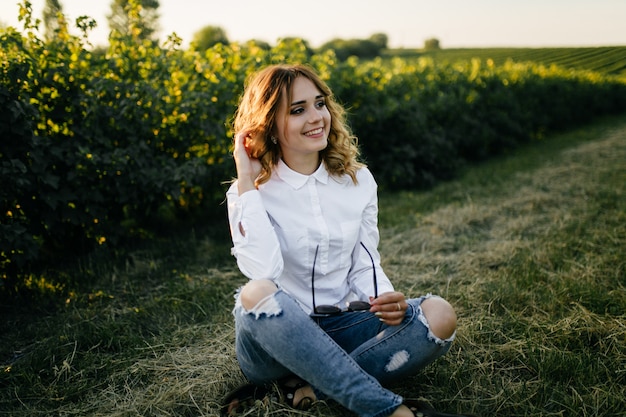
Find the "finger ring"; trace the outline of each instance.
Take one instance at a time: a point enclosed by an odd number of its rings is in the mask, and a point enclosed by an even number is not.
[[[395,303],[397,304],[398,310],[399,311],[403,310],[402,309],[401,306],[399,302]]]

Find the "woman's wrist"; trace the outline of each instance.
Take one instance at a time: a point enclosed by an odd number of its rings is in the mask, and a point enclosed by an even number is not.
[[[246,192],[249,191],[255,190],[256,188],[252,179],[244,176],[245,177],[239,177],[237,183],[238,191],[239,195],[241,195]]]

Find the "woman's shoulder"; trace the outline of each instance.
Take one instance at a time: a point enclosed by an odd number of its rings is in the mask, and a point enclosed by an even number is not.
[[[352,174],[346,172],[342,174],[334,174],[327,170],[327,175],[334,180],[337,184],[341,184],[345,187],[354,187],[361,188],[371,186],[372,184],[376,184],[373,176],[369,169],[364,164],[354,170]]]
[[[227,196],[230,197],[238,196],[237,180],[233,180],[235,181],[231,181],[227,190],[226,193]]]
[[[358,183],[362,183],[370,185],[376,185],[376,182],[374,177],[372,173],[366,165],[364,165],[358,169],[356,173],[356,175]]]

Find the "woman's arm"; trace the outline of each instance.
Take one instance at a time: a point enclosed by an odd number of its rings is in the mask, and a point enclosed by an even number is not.
[[[389,325],[399,325],[404,318],[407,307],[404,294],[396,291],[380,265],[380,254],[378,250],[379,237],[378,222],[378,209],[377,186],[373,177],[368,170],[364,169],[363,179],[359,178],[359,186],[365,186],[370,195],[369,201],[363,212],[360,234],[360,240],[353,251],[353,262],[349,279],[352,290],[362,299],[369,299],[371,310],[380,320]],[[377,276],[374,284],[374,272]]]
[[[245,146],[249,136],[248,132],[244,131],[236,134],[233,154],[236,164],[238,179],[232,185],[227,193],[229,225],[233,242],[232,254],[237,258],[237,263],[242,273],[251,279],[275,279],[282,273],[283,261],[278,240],[264,207],[261,195],[253,184],[261,169],[261,164],[257,159],[251,158]]]
[[[250,279],[276,279],[283,271],[283,261],[278,240],[273,227],[265,210],[259,191],[255,190],[239,195],[236,181],[230,188],[227,193],[229,223],[233,245],[231,252],[236,258],[238,266],[242,273]]]
[[[364,193],[368,193],[368,202],[362,214],[359,236],[352,253],[352,267],[348,278],[352,291],[356,293],[361,300],[367,301],[369,297],[386,292],[393,291],[393,286],[380,265],[380,255],[378,251],[379,238],[377,185],[371,173],[364,167],[359,171],[358,186],[362,188]],[[372,264],[376,270],[376,292],[374,288]]]

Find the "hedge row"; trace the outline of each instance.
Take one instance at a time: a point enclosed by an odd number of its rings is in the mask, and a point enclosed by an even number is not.
[[[151,236],[159,230],[190,223],[223,221],[224,182],[235,174],[230,152],[232,134],[228,127],[246,76],[264,65],[280,62],[307,62],[326,78],[340,100],[349,109],[351,126],[360,138],[363,154],[383,189],[424,187],[452,176],[462,163],[483,159],[542,135],[545,131],[566,128],[599,115],[626,110],[626,84],[592,73],[567,71],[554,67],[509,64],[499,67],[475,60],[462,65],[436,64],[426,59],[411,63],[401,60],[360,62],[354,59],[339,63],[332,52],[310,56],[305,44],[292,40],[267,50],[252,44],[213,47],[204,53],[180,49],[180,41],[173,36],[164,46],[113,33],[107,53],[95,53],[85,46],[85,37],[71,37],[63,26],[54,41],[42,42],[30,21],[28,10],[24,10],[25,36],[9,28],[0,34],[0,176],[0,273],[5,280],[57,259],[79,255],[98,245],[118,245],[130,238]]]
[[[599,116],[623,112],[626,108],[626,85],[621,81],[590,72],[565,70],[554,66],[546,67],[540,65],[507,63],[496,67],[489,61],[471,60],[461,64],[435,64],[429,57],[416,61],[396,59],[386,63],[377,60],[363,64],[353,61],[332,71],[331,83],[338,95],[352,110],[351,124],[361,138],[361,146],[369,164],[384,188],[401,189],[430,186],[439,180],[452,177],[460,166],[468,162],[480,161],[535,139],[544,137],[546,132],[561,130],[585,123]]]

